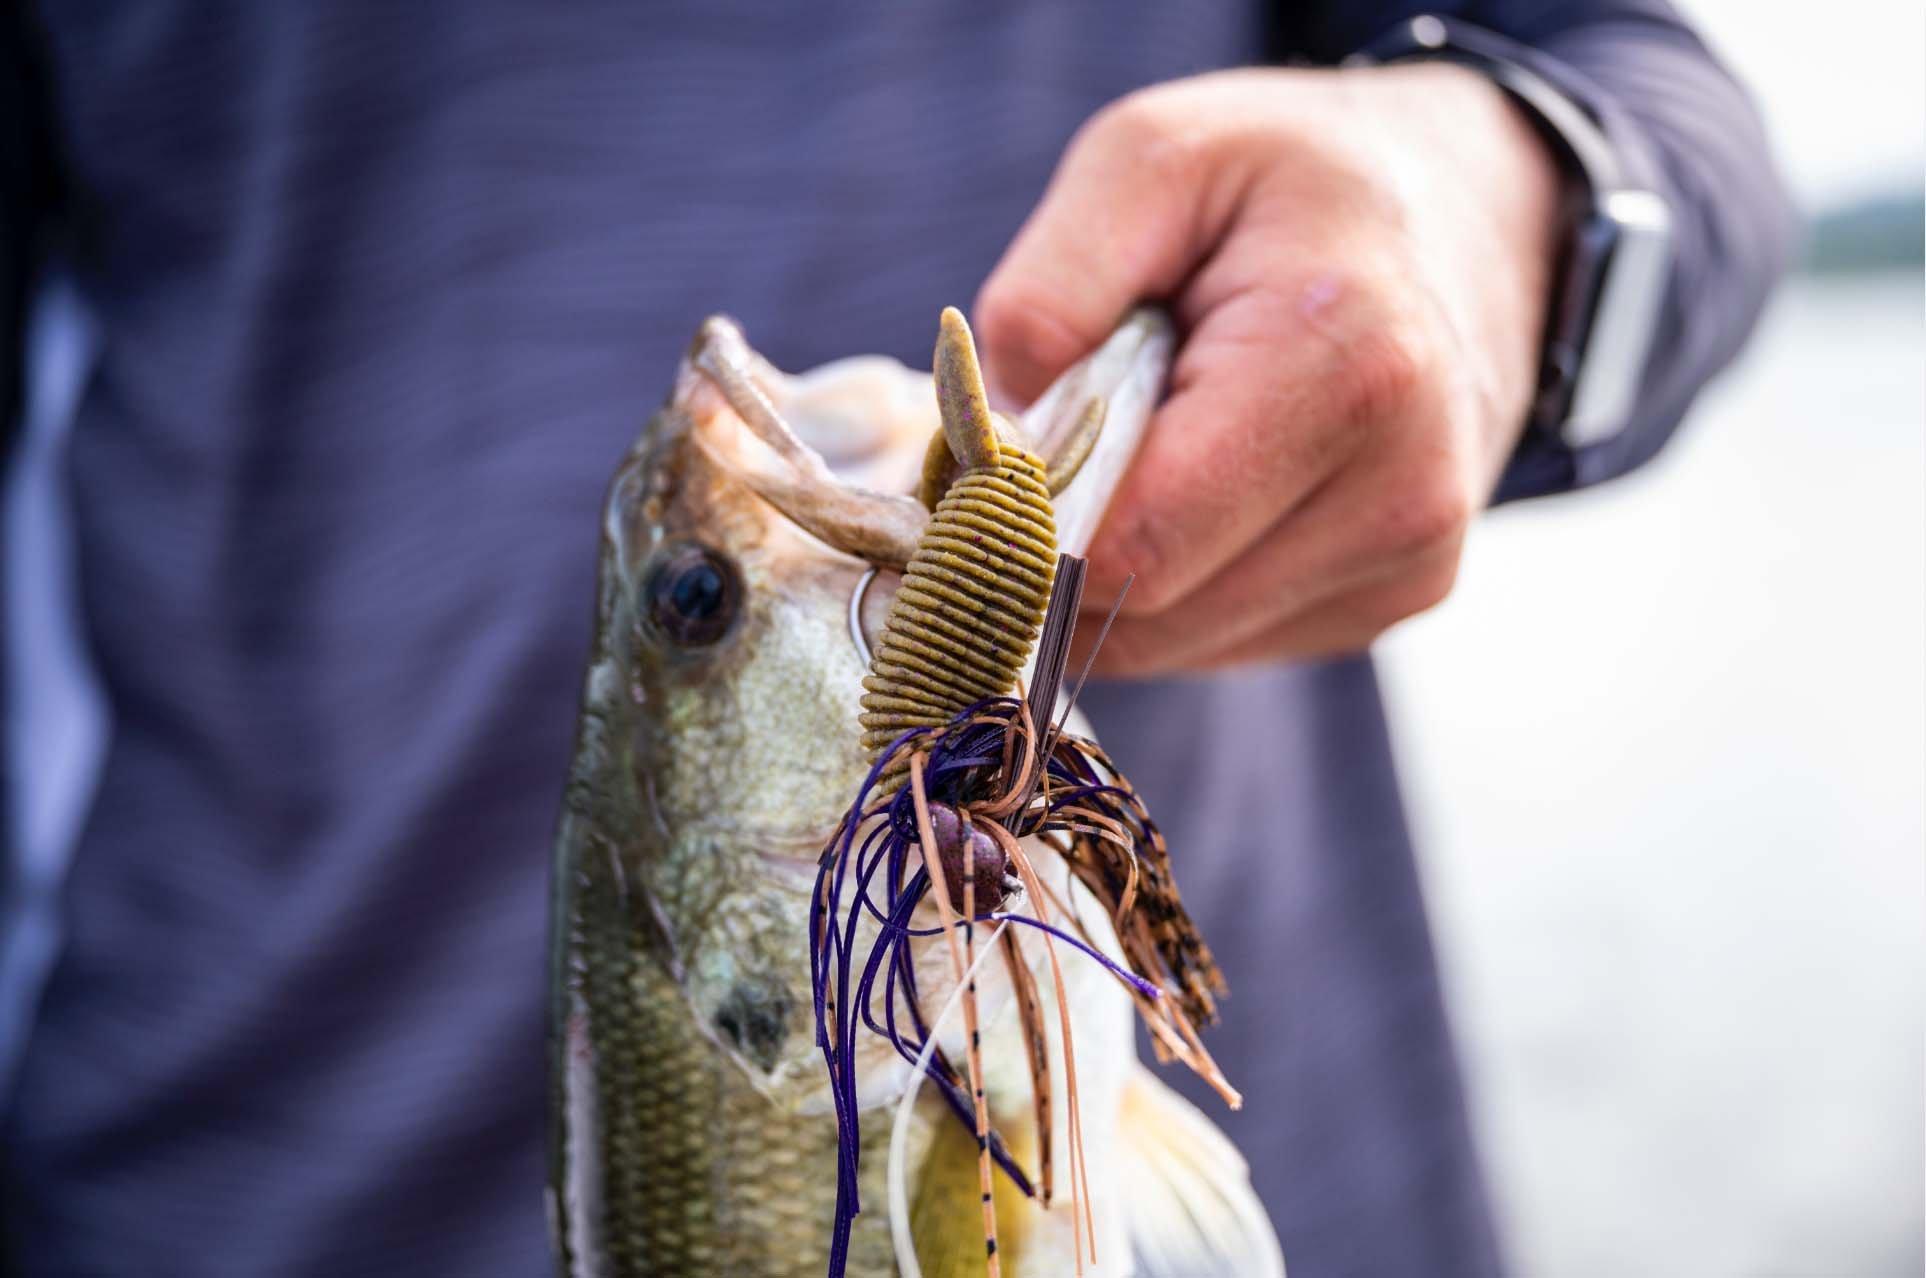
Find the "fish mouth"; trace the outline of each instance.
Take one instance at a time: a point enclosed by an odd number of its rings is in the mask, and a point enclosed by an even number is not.
[[[933,436],[944,432],[931,375],[880,357],[841,360],[801,375],[785,374],[753,351],[734,321],[714,316],[704,323],[678,375],[675,400],[697,425],[697,445],[805,532],[872,565],[897,568],[907,565],[930,518],[924,503],[909,495]],[[1069,475],[1054,500],[1059,550],[1082,555],[1140,444],[1163,389],[1174,343],[1170,321],[1160,310],[1133,311],[1104,343],[1061,375],[1018,419],[998,418],[1051,469],[1062,463]],[[946,320],[937,358],[939,375],[950,375],[957,344],[969,340],[958,316]],[[1102,422],[1091,442],[1089,426],[1093,413]]]

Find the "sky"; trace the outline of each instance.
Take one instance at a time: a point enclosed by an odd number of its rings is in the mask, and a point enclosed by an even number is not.
[[[1843,198],[1902,187],[1919,190],[1926,171],[1926,7],[1915,0],[1830,0],[1822,5],[1784,0],[1676,0],[1722,57],[1750,84],[1762,106],[1785,171],[1802,203],[1811,210]]]

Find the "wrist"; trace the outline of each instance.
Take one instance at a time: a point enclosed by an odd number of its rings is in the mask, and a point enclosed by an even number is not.
[[[1671,271],[1672,215],[1663,194],[1628,181],[1619,151],[1581,95],[1573,95],[1569,69],[1535,49],[1463,21],[1427,14],[1403,21],[1346,61],[1351,67],[1379,62],[1444,61],[1473,68],[1501,87],[1556,157],[1566,195],[1558,228],[1556,273],[1529,423],[1537,443],[1566,452],[1602,442],[1626,428],[1656,333]]]
[[[1572,187],[1559,158],[1525,108],[1500,86],[1477,69],[1451,62],[1382,67],[1378,74],[1413,77],[1430,104],[1424,145],[1455,171],[1455,179],[1489,216],[1493,254],[1515,265],[1516,282],[1524,287],[1540,319],[1548,299],[1560,249],[1576,211]]]
[[[1477,399],[1489,475],[1493,481],[1529,423],[1540,378],[1540,363],[1560,259],[1576,213],[1571,186],[1557,155],[1525,111],[1505,90],[1475,68],[1444,61],[1427,61],[1349,70],[1342,74],[1397,89],[1389,120],[1409,169],[1405,199],[1434,231],[1418,259],[1434,301],[1460,336],[1461,369]]]

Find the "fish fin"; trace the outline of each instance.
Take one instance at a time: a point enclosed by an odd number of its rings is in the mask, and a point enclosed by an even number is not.
[[[930,1143],[922,1164],[910,1205],[910,1229],[923,1278],[981,1278],[985,1271],[985,1243],[976,1139],[946,1110],[932,1105]],[[998,1249],[1004,1274],[1022,1273],[1027,1238],[1038,1207],[1024,1196],[1000,1170],[993,1179],[993,1193],[998,1225]],[[1025,1160],[1033,1153],[1032,1144],[1019,1130],[1019,1147],[1011,1152]]]
[[[898,1270],[906,1278],[973,1278],[986,1270],[978,1152],[974,1133],[965,1129],[935,1097],[918,1100],[941,1035],[959,1016],[964,988],[995,953],[1007,923],[999,923],[933,1020],[892,1123],[886,1178],[889,1217]],[[1028,1199],[1000,1172],[993,1177],[992,1190],[998,1221],[998,1252],[1007,1273],[1019,1273],[1023,1250],[1041,1207]],[[913,1198],[908,1154],[909,1134],[919,1107],[927,1116],[928,1145],[919,1157]],[[1021,1143],[1009,1151],[1020,1161],[1034,1151]]]
[[[1284,1263],[1276,1233],[1251,1183],[1247,1164],[1226,1136],[1196,1108],[1139,1064],[1126,1081],[1118,1121],[1119,1199],[1126,1205],[1136,1278],[1284,1278]]]

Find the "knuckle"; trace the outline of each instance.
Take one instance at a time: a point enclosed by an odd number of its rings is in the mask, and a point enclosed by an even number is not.
[[[1468,495],[1460,485],[1439,478],[1427,480],[1397,493],[1385,506],[1380,523],[1377,548],[1381,554],[1392,557],[1432,553],[1453,545],[1461,538],[1472,517],[1472,504]]]
[[[1006,272],[996,272],[984,282],[972,304],[971,313],[976,326],[983,334],[1012,332],[1018,329],[1027,321],[1032,305],[1033,290],[1022,282],[1020,277]]]
[[[1178,600],[1180,584],[1171,571],[1172,551],[1161,521],[1141,516],[1128,518],[1110,543],[1109,558],[1119,578],[1130,576],[1132,580],[1125,607],[1127,613],[1138,615],[1162,614]]]
[[[1167,87],[1155,86],[1130,93],[1108,104],[1093,117],[1082,140],[1105,155],[1125,159],[1149,180],[1177,180],[1194,169],[1199,141],[1197,130],[1182,126],[1179,114],[1169,109]]]
[[[1455,584],[1458,564],[1457,556],[1443,556],[1408,575],[1382,594],[1373,619],[1379,632],[1442,603],[1450,594]]]
[[[1455,554],[1442,557],[1413,576],[1403,610],[1396,620],[1415,615],[1441,604],[1452,592],[1457,578],[1459,559]]]
[[[1449,595],[1455,583],[1457,569],[1454,557],[1444,559],[1365,595],[1349,609],[1349,628],[1351,645],[1361,650],[1394,626],[1442,603]]]
[[[1088,342],[1061,316],[1062,300],[1036,281],[1016,274],[1000,273],[985,284],[972,309],[991,359],[1019,354],[1041,366],[1060,370],[1088,352]]]
[[[1408,605],[1402,595],[1387,591],[1374,596],[1360,605],[1355,615],[1347,646],[1354,650],[1363,650],[1398,623],[1420,609]]]
[[[1425,363],[1419,341],[1409,325],[1393,322],[1370,325],[1358,338],[1346,344],[1334,377],[1341,415],[1350,422],[1373,423],[1397,418],[1409,411],[1419,398],[1425,383]]]

